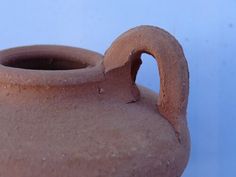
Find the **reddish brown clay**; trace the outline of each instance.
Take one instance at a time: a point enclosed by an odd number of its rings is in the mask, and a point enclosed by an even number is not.
[[[119,37],[106,52],[104,56],[94,52],[83,49],[63,46],[32,46],[9,49],[0,52],[0,138],[0,177],[6,177],[152,177],[180,177],[188,161],[190,146],[186,118],[186,109],[188,97],[188,67],[182,49],[178,43],[170,34],[159,28],[150,26],[141,26],[130,30]],[[134,83],[141,61],[140,57],[142,53],[151,54],[158,62],[160,78],[160,92],[159,97],[151,91]]]

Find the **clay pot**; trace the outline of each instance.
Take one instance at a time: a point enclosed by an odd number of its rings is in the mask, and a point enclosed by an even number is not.
[[[32,46],[9,49],[0,52],[0,110],[1,114],[0,125],[0,176],[5,177],[148,177],[180,177],[188,161],[190,147],[189,142],[189,135],[186,120],[186,109],[188,97],[188,67],[182,49],[176,40],[169,34],[163,30],[156,27],[146,26],[140,26],[121,35],[103,55],[84,49],[61,46]],[[140,57],[142,53],[151,54],[158,62],[160,78],[160,91],[158,99],[156,93],[135,84],[135,78],[141,62]]]

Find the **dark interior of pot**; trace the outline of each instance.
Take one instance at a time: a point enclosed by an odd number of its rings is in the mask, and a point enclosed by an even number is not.
[[[82,62],[73,58],[65,57],[61,56],[45,55],[39,55],[35,56],[17,56],[9,58],[3,63],[1,63],[5,66],[9,67],[25,69],[38,70],[67,70],[80,69],[84,68],[89,67],[89,64],[85,63]]]

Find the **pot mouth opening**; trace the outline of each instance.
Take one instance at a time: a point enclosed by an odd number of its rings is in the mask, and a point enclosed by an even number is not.
[[[21,69],[40,70],[46,70],[50,71],[61,70],[68,70],[81,69],[89,67],[91,67],[91,65],[87,63],[82,62],[78,60],[74,60],[73,58],[68,58],[61,56],[52,55],[48,54],[43,54],[45,55],[40,55],[30,56],[26,55],[18,56],[14,56],[9,58],[2,63],[2,65],[9,67]]]
[[[44,86],[56,86],[75,85],[98,81],[104,79],[102,62],[103,58],[103,55],[89,50],[67,46],[51,45],[37,45],[33,46],[26,46],[8,49],[0,51],[0,82],[4,83],[8,83],[20,85],[28,85],[35,86],[33,85]]]

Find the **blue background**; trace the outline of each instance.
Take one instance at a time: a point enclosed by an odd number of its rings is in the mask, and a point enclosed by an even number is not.
[[[118,0],[102,0],[98,1],[88,0],[42,0],[38,1],[30,0],[0,0],[0,49],[23,45],[40,44],[56,44],[71,45],[89,49],[102,53],[104,53],[114,39],[123,32],[132,27],[143,24],[155,25],[164,28],[175,36],[183,46],[189,64],[190,76],[190,94],[188,112],[188,117],[192,140],[192,150],[189,164],[183,176],[186,177],[232,177],[236,176],[236,113],[235,105],[236,95],[236,69],[236,0],[199,0],[195,1],[187,0]],[[159,79],[157,76],[157,68],[154,59],[147,55],[143,55],[143,64],[138,76],[137,82],[154,90],[158,91],[159,87]]]

